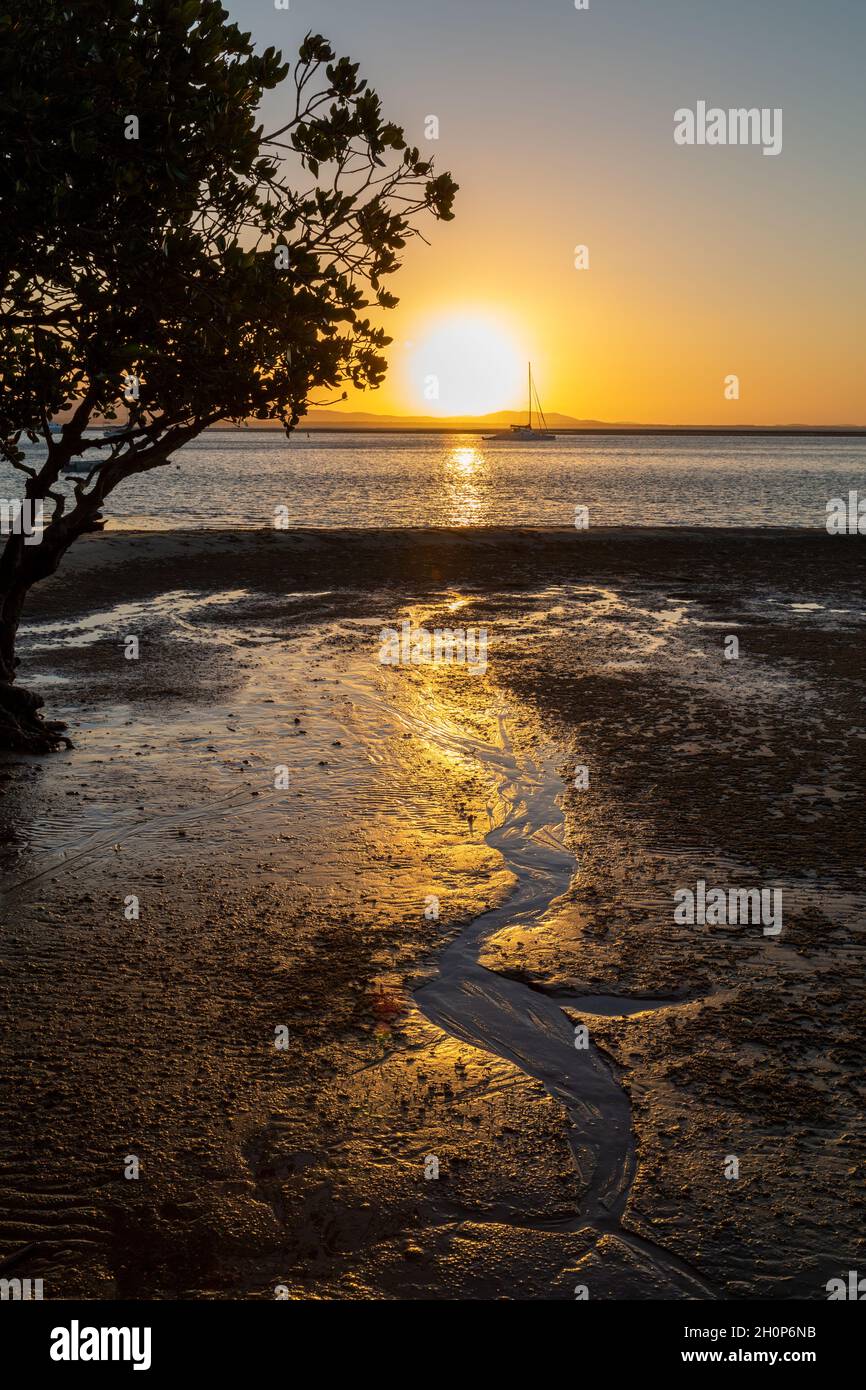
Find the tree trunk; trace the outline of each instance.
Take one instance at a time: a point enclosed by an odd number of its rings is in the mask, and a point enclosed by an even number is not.
[[[37,563],[24,546],[14,544],[19,538],[10,536],[0,569],[0,692],[0,750],[45,753],[73,745],[63,732],[66,726],[60,722],[43,720],[39,712],[44,703],[42,697],[15,684],[15,674],[18,663],[15,653],[17,634],[26,595],[33,582],[56,569],[62,550],[53,555],[41,555]]]

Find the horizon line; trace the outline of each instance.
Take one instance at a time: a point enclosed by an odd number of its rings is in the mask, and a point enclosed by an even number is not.
[[[652,435],[786,437],[809,437],[866,438],[866,426],[834,425],[693,425],[615,424],[600,423],[584,425],[553,426],[555,433],[565,436]],[[480,434],[492,427],[472,420],[453,419],[437,423],[424,424],[410,423],[414,417],[407,417],[407,423],[338,424],[305,423],[303,416],[291,433],[354,434]],[[259,421],[252,423],[217,422],[205,431],[216,430],[235,432],[243,431],[272,433],[281,429],[279,422],[269,424]],[[394,417],[382,417],[388,421]]]

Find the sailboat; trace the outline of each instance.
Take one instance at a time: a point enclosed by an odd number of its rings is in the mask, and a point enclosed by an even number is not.
[[[528,424],[511,425],[508,431],[483,437],[487,442],[546,442],[555,440],[557,436],[547,429],[546,422],[533,382],[531,362],[528,366],[528,391],[529,397]],[[536,412],[541,424],[541,428],[535,428],[532,423],[533,413],[533,395],[536,403]]]

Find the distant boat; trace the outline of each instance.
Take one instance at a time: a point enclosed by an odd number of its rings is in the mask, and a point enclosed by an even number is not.
[[[507,432],[487,436],[483,436],[484,440],[492,442],[547,442],[556,440],[557,436],[547,429],[545,417],[533,384],[531,362],[528,366],[528,384],[529,402],[528,423],[524,425],[512,425]],[[541,423],[541,428],[535,428],[532,423],[533,409],[533,395],[536,403],[537,413]]]

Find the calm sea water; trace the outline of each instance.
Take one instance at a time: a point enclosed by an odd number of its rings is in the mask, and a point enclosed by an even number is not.
[[[825,526],[826,502],[855,488],[866,494],[866,441],[860,439],[596,437],[566,437],[546,445],[494,444],[469,435],[433,436],[373,434],[295,436],[289,441],[275,431],[211,431],[181,450],[166,468],[128,481],[114,494],[107,509],[111,528],[263,527],[273,524],[276,507],[284,507],[289,526],[402,527],[436,525],[574,525],[575,506],[588,506],[591,525]],[[0,469],[0,497],[19,495],[20,489],[5,466]]]

